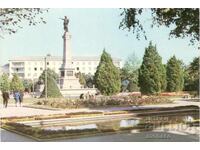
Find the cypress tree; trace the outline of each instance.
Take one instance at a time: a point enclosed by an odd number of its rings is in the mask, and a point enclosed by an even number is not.
[[[180,91],[183,89],[183,80],[184,76],[183,75],[183,71],[181,67],[181,64],[179,60],[177,60],[175,56],[174,56],[170,58],[167,63],[167,69],[166,67],[167,75],[167,91],[171,92],[175,92]]]
[[[164,90],[166,82],[165,81],[165,71],[164,66],[162,63],[162,59],[159,55],[156,49],[156,46],[153,46],[151,42],[150,42],[149,46],[145,49],[145,53],[144,55],[142,64],[139,70],[139,82],[140,90],[142,94],[148,94],[146,95],[153,94],[157,94]]]
[[[121,83],[120,72],[118,68],[113,64],[111,56],[104,50],[101,56],[100,62],[97,68],[94,79],[96,87],[97,87],[100,92],[104,95],[110,95],[115,94],[119,92],[120,92]]]

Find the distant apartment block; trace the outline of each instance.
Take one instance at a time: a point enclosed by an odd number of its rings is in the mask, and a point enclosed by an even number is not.
[[[13,77],[11,76],[15,73],[18,74],[21,78],[28,79],[38,79],[41,74],[45,68],[45,63],[44,56],[40,56],[36,57],[32,56],[32,57],[18,57],[9,60],[8,71],[9,77]],[[81,73],[94,75],[95,73],[100,60],[100,57],[73,57],[72,60],[72,65],[74,66],[75,70],[76,73],[81,72]],[[47,68],[49,68],[53,70],[58,74],[60,73],[59,69],[61,68],[63,58],[58,56],[47,56]],[[121,59],[115,58],[113,58],[113,62],[116,67],[121,68],[122,64]]]

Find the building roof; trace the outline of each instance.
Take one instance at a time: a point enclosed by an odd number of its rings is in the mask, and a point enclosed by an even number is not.
[[[44,59],[46,57],[42,56],[28,56],[24,57],[17,57],[9,59],[9,61],[40,61]],[[76,56],[71,58],[73,59],[71,60],[76,61],[99,61],[100,59],[100,57],[96,56]],[[47,56],[47,59],[53,61],[62,61],[63,57],[61,56]],[[121,59],[117,58],[111,58],[115,61],[121,61]]]

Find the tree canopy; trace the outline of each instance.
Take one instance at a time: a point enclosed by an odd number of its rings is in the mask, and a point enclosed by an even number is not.
[[[16,91],[24,91],[24,88],[22,80],[19,78],[17,74],[14,74],[10,85],[11,86],[11,90]]]
[[[166,69],[167,77],[167,91],[172,92],[177,92],[182,90],[183,88],[183,70],[182,70],[180,61],[174,56],[168,60]]]
[[[58,80],[59,76],[54,70],[47,68],[47,78],[51,77],[52,78],[56,81]],[[40,82],[44,83],[45,81],[45,69],[40,76],[39,79]]]
[[[189,41],[193,44],[198,42],[199,40],[199,9],[197,8],[151,8],[153,9],[148,9],[151,11],[152,21],[151,27],[158,26],[164,26],[172,28],[169,34],[169,37],[181,38],[188,37],[192,40]],[[124,8],[121,14],[123,17],[122,22],[121,20],[119,28],[126,29],[133,32],[136,33],[137,40],[141,38],[141,34],[147,39],[143,24],[140,18],[138,17],[146,10],[142,8]]]
[[[121,83],[120,72],[118,68],[114,65],[111,57],[104,49],[100,60],[100,61],[95,74],[94,81],[95,79],[95,84],[99,91],[104,95],[110,95],[118,93],[120,91]]]
[[[55,80],[50,75],[47,79],[47,87],[46,86],[44,88],[42,93],[40,97],[42,98],[45,97],[45,93],[46,87],[47,89],[47,97],[50,98],[58,98],[62,97],[62,94],[61,94],[59,89],[57,85]]]
[[[8,75],[4,73],[4,75],[3,73],[1,77],[0,78],[0,90],[3,92],[11,90],[10,89],[10,84],[9,80]]]
[[[122,89],[122,91],[124,91],[128,90],[130,92],[134,91],[138,91],[139,90],[138,83],[138,70],[141,64],[140,60],[138,58],[135,54],[134,52],[133,54],[129,56],[125,62],[125,63],[122,69],[121,70]]]
[[[34,26],[40,23],[46,23],[46,22],[41,15],[43,13],[48,11],[48,9],[34,8],[0,8],[0,37],[3,37],[4,34],[12,34],[17,32],[19,28],[20,29],[24,27],[22,27],[22,22],[25,23],[26,23],[30,26]]]
[[[142,94],[148,94],[146,95],[153,94],[157,94],[164,90],[166,82],[164,65],[162,63],[162,59],[159,55],[157,51],[156,46],[153,46],[151,42],[150,42],[148,47],[145,49],[145,53],[144,55],[142,64],[139,70],[139,84],[140,90]]]
[[[191,91],[197,91],[195,92],[199,93],[199,64],[200,60],[199,62],[199,57],[195,57],[188,67],[186,69],[187,77],[186,77],[184,90]]]

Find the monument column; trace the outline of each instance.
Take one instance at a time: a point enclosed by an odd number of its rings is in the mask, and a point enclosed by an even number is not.
[[[71,44],[71,34],[69,32],[65,32],[63,36],[63,49],[64,47],[63,52],[63,67],[66,68],[71,68],[72,64],[72,59]]]
[[[64,90],[71,89],[80,89],[81,87],[80,82],[79,84],[79,80],[75,75],[75,68],[73,66],[72,61],[72,57],[71,40],[71,35],[68,30],[68,25],[69,21],[67,17],[65,15],[64,22],[64,33],[62,37],[63,39],[63,63],[60,69],[60,88]]]

